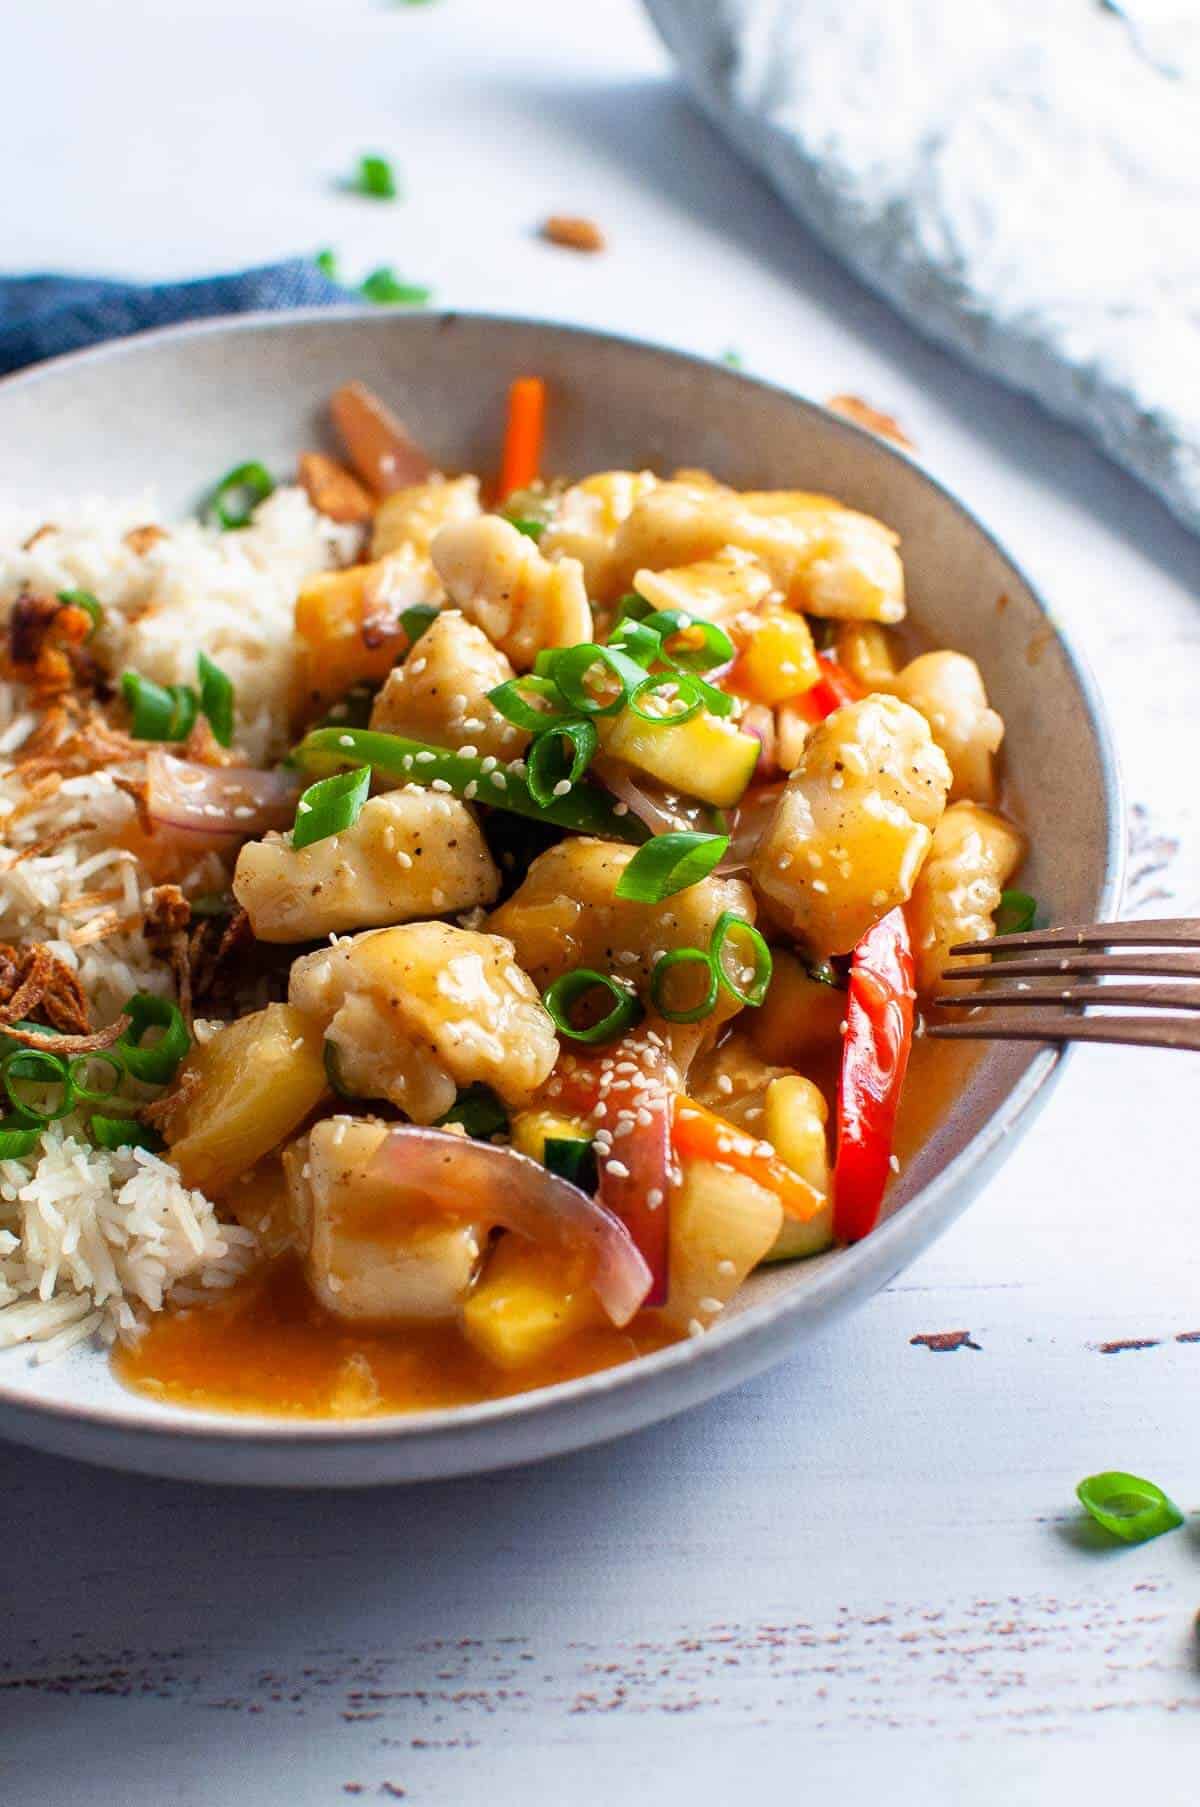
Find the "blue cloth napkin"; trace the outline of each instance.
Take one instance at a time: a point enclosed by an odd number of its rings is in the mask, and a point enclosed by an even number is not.
[[[177,283],[142,285],[113,280],[45,275],[0,278],[0,376],[22,366],[109,339],[206,316],[331,304],[348,299],[345,291],[329,280],[310,259],[298,259],[237,273]]]

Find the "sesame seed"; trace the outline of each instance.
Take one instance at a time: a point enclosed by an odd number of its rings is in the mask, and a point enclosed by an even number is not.
[[[687,1330],[689,1337],[696,1337],[704,1334],[704,1326],[698,1319],[693,1317],[688,1323]]]
[[[649,1190],[646,1195],[646,1203],[648,1208],[652,1210],[656,1210],[662,1205],[664,1198],[664,1194],[661,1188],[656,1187]]]
[[[619,801],[613,805],[613,814],[621,818],[629,813],[629,805],[623,801]]]
[[[486,755],[481,763],[481,772],[485,775],[491,774],[496,768],[499,762],[495,756],[491,755]]]
[[[721,1074],[717,1079],[716,1084],[717,1090],[724,1096],[730,1096],[734,1090],[734,1082],[730,1075],[726,1074]]]
[[[573,787],[569,779],[563,778],[554,785],[552,794],[556,797],[562,797],[568,795],[571,791]]]
[[[338,735],[338,745],[350,748],[354,747],[354,736],[348,733]]]
[[[711,1297],[705,1297],[697,1301],[699,1309],[710,1314],[715,1314],[724,1309],[723,1302]]]
[[[504,773],[497,771],[490,774],[491,780],[496,787],[502,791],[507,789],[507,779]]]
[[[434,792],[445,793],[449,793],[453,790],[449,782],[441,778],[436,778],[431,781],[430,787]]]
[[[302,798],[298,802],[297,809],[300,814],[310,813],[313,806]]]
[[[736,1265],[731,1259],[725,1258],[717,1263],[717,1273],[723,1277],[727,1277],[736,1274]]]
[[[900,1163],[898,1157],[893,1153],[889,1158],[889,1165],[893,1174],[899,1174],[900,1170]]]
[[[623,1162],[609,1158],[606,1164],[606,1173],[620,1179],[626,1179],[630,1177],[630,1170]]]
[[[414,756],[417,763],[424,764],[435,763],[437,756],[435,753],[427,750],[422,750]]]
[[[470,758],[474,758],[478,756],[478,748],[472,744],[468,743],[460,746],[458,750],[459,754],[463,757]]]
[[[478,786],[476,780],[470,780],[464,788],[463,796],[465,800],[474,800],[477,794]]]

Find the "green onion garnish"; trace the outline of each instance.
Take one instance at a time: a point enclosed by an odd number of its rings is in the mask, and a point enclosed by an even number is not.
[[[772,972],[772,957],[765,939],[755,927],[734,913],[726,910],[718,919],[713,931],[709,950],[719,982],[737,1001],[746,1006],[757,1008],[764,1000]],[[741,936],[748,942],[754,970],[749,984],[742,988],[730,973],[725,956],[725,947],[731,936]]]
[[[539,520],[526,517],[508,517],[512,526],[519,532],[537,543],[546,529],[547,523]]]
[[[554,651],[545,663],[545,668],[573,710],[581,714],[604,717],[617,714],[626,704],[630,695],[645,679],[644,669],[614,645],[606,647],[595,643],[584,643]],[[617,682],[617,694],[605,698],[588,685],[598,668]]]
[[[369,274],[362,283],[361,292],[366,299],[377,305],[424,306],[431,300],[432,291],[428,286],[402,281],[390,266],[381,266]]]
[[[195,722],[199,707],[197,698],[190,686],[179,684],[163,687],[131,670],[126,670],[121,677],[122,692],[131,714],[131,733],[134,739],[177,742],[186,740]]]
[[[715,962],[709,953],[697,947],[689,946],[672,950],[659,957],[653,969],[650,984],[651,1000],[658,1014],[670,1022],[687,1023],[698,1021],[708,1016],[715,1007],[719,992],[719,983]],[[689,966],[697,966],[705,969],[706,987],[704,993],[692,1006],[674,1006],[668,1002],[668,981],[672,971]]]
[[[628,705],[633,714],[643,721],[656,727],[665,728],[680,725],[692,719],[704,709],[704,701],[697,681],[684,672],[664,671],[647,677],[629,696]],[[661,696],[663,707],[658,710],[645,708],[644,703]]]
[[[1018,890],[1003,890],[995,915],[995,932],[997,936],[1027,932],[1035,926],[1037,911],[1037,901],[1030,895]]]
[[[200,709],[207,718],[215,738],[223,746],[229,746],[233,740],[234,718],[234,690],[230,678],[202,650],[198,655],[197,665],[200,691]]]
[[[120,1059],[110,1051],[99,1050],[91,1053],[80,1055],[69,1061],[68,1072],[76,1096],[88,1102],[95,1103],[107,1102],[118,1092],[125,1075],[125,1069]],[[93,1065],[100,1065],[111,1071],[112,1079],[109,1085],[101,1085],[93,1076]]]
[[[702,618],[692,617],[677,609],[652,612],[642,618],[641,625],[645,630],[657,632],[661,638],[664,657],[677,669],[702,674],[733,659],[736,650],[730,637],[716,624]]]
[[[179,1008],[168,999],[140,991],[130,997],[123,1009],[130,1018],[129,1026],[114,1046],[114,1051],[132,1077],[148,1084],[163,1085],[171,1080],[192,1043]],[[164,1032],[157,1042],[147,1045],[143,1039],[150,1028],[159,1028]]]
[[[1076,1489],[1077,1497],[1093,1519],[1120,1540],[1129,1543],[1142,1543],[1181,1526],[1185,1520],[1179,1510],[1157,1485],[1142,1478],[1118,1471],[1110,1471],[1091,1476],[1080,1482]]]
[[[88,614],[92,622],[92,628],[88,638],[92,637],[102,624],[103,616],[102,606],[94,595],[82,589],[69,589],[58,592],[57,599],[63,606],[79,608]]]
[[[139,1147],[156,1153],[164,1147],[163,1138],[155,1129],[132,1118],[106,1115],[94,1113],[90,1119],[89,1132],[94,1143],[99,1147],[112,1151],[127,1147]]]
[[[489,691],[488,699],[497,711],[516,726],[537,734],[567,717],[570,709],[553,679],[531,673],[507,681]],[[531,702],[528,698],[542,698],[542,703]]]
[[[241,529],[248,525],[255,509],[272,494],[277,485],[261,461],[249,461],[230,470],[213,491],[204,511],[225,531]]]
[[[658,835],[638,849],[621,874],[615,889],[616,897],[642,903],[657,903],[699,882],[710,874],[729,849],[729,837],[692,831],[681,831]]]
[[[469,1137],[486,1141],[508,1129],[509,1119],[505,1107],[490,1087],[481,1083],[475,1083],[460,1091],[455,1103],[447,1113],[437,1121],[437,1127],[461,1125]]]
[[[381,776],[426,786],[441,778],[456,796],[576,832],[637,844],[647,839],[647,831],[633,813],[618,814],[609,795],[587,780],[546,807],[538,804],[521,773],[489,758],[469,757],[428,743],[374,730],[331,727],[313,730],[291,753],[290,764],[304,771],[323,774],[340,768],[369,765]]]
[[[340,276],[335,252],[328,247],[318,252],[314,259],[315,265],[328,280],[335,283],[340,283]]]
[[[662,642],[659,634],[639,621],[625,616],[609,636],[609,645],[618,647],[644,669],[648,669],[653,660],[662,658]]]
[[[642,1006],[635,993],[612,977],[588,968],[575,968],[561,975],[543,994],[543,1002],[559,1033],[581,1043],[596,1045],[612,1039],[638,1023],[644,1014]],[[585,997],[593,996],[598,990],[612,998],[612,1007],[602,1018],[587,1026],[576,1026],[571,1014]]]
[[[591,1195],[598,1190],[599,1178],[594,1142],[590,1139],[559,1137],[546,1137],[543,1146],[543,1164],[548,1171],[564,1179]]]
[[[846,990],[846,983],[829,960],[822,960],[809,963],[806,968],[808,977],[815,982],[837,990]]]
[[[743,368],[743,355],[735,348],[731,347],[721,352],[721,361],[734,370]]]
[[[599,739],[596,728],[590,720],[567,721],[545,730],[533,743],[528,752],[526,779],[531,796],[543,807],[548,807],[557,799],[567,796],[580,780],[598,751]]]
[[[372,768],[365,765],[352,771],[338,774],[314,783],[303,792],[298,801],[296,818],[292,833],[292,845],[295,850],[311,845],[349,828],[356,822],[369,794]]]
[[[366,154],[359,159],[357,178],[353,186],[358,193],[373,199],[395,199],[398,193],[398,187],[393,167],[388,159],[378,154]]]
[[[31,1122],[24,1112],[0,1117],[0,1160],[21,1159],[34,1152],[41,1138],[42,1130],[40,1126]]]
[[[15,1113],[28,1123],[43,1126],[69,1114],[75,1103],[75,1091],[66,1062],[58,1056],[40,1049],[20,1048],[6,1054],[0,1064],[0,1079]],[[60,1098],[54,1108],[44,1109],[17,1090],[18,1081],[40,1090],[61,1088]]]
[[[556,507],[556,497],[538,484],[511,492],[500,506],[499,512],[513,525],[523,532],[529,533],[530,528],[544,529],[553,520]]]
[[[440,612],[439,608],[432,604],[421,603],[415,604],[401,612],[400,621],[409,642],[409,650],[416,643],[432,624]]]

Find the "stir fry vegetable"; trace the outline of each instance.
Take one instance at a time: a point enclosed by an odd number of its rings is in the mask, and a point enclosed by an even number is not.
[[[915,996],[913,956],[904,914],[896,909],[874,926],[853,951],[846,1011],[846,1027],[838,1094],[838,1146],[835,1170],[835,1234],[847,1243],[859,1240],[875,1226],[891,1169],[894,1127],[912,1041]]]

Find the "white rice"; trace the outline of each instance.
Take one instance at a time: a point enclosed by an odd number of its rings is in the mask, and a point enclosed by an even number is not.
[[[174,526],[142,554],[125,543],[129,530],[159,522],[151,499],[50,507],[34,517],[0,509],[0,627],[22,589],[43,595],[77,587],[93,593],[105,611],[94,649],[112,675],[130,666],[159,683],[195,683],[197,651],[203,649],[228,673],[235,687],[238,744],[256,763],[272,760],[285,749],[295,595],[306,576],[352,559],[359,535],[316,514],[301,490],[283,487],[260,507],[247,530],[226,535],[190,522]],[[135,1333],[141,1311],[156,1311],[176,1284],[222,1285],[244,1268],[254,1240],[247,1231],[220,1223],[209,1200],[184,1188],[172,1166],[143,1151],[108,1152],[91,1147],[71,1121],[48,1132],[37,1155],[24,1162],[0,1161],[0,1347],[40,1340],[39,1360],[96,1335],[107,1341]],[[38,722],[24,686],[0,680],[0,942],[43,944],[78,975],[99,1023],[110,1021],[134,990],[171,991],[170,970],[149,951],[143,929],[143,897],[155,878],[119,839],[134,821],[134,805],[107,770],[49,780],[34,798],[11,762]],[[226,888],[229,875],[216,855],[207,855],[182,881],[190,894]],[[44,853],[27,851],[76,824],[79,831]],[[48,522],[54,525],[26,549],[22,542]]]

